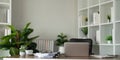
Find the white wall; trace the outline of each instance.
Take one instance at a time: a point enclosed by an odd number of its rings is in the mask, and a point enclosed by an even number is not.
[[[13,20],[12,18],[12,24],[16,26],[17,28],[21,29],[27,22],[31,22],[32,23],[31,26],[32,27],[34,28],[34,32],[33,35],[39,35],[40,37],[40,39],[56,39],[58,34],[62,32],[68,35],[69,38],[73,37],[77,37],[77,1],[75,0],[13,0],[13,4],[12,9],[13,7],[12,14],[13,14],[12,16]]]

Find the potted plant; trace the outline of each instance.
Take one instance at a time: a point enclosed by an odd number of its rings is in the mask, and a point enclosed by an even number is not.
[[[108,22],[111,22],[111,16],[109,15],[107,15],[107,18]]]
[[[25,48],[27,48],[23,45],[21,45],[19,51],[20,51],[19,54],[21,56],[25,56]]]
[[[19,50],[21,45],[24,45],[25,47],[26,48],[32,41],[38,37],[39,36],[35,36],[30,38],[27,37],[33,32],[33,29],[28,27],[30,26],[29,25],[32,23],[27,23],[23,29],[22,30],[18,30],[13,26],[12,25],[8,25],[8,26],[11,30],[11,34],[1,37],[0,44],[0,48],[4,48],[10,50],[10,52],[11,56],[18,55],[19,55]]]
[[[112,35],[108,35],[107,37],[106,35],[106,39],[108,44],[112,43]]]
[[[30,54],[40,52],[36,49],[37,45],[35,42],[33,42],[27,46],[26,50],[26,54]]]
[[[85,17],[85,25],[89,24],[88,23],[88,17]]]
[[[67,42],[68,42],[67,35],[65,35],[62,33],[61,33],[56,37],[58,37],[56,41],[56,45],[59,46],[59,52],[62,54],[64,54],[64,43]]]
[[[84,27],[82,28],[81,29],[81,30],[86,37],[87,37],[88,31],[88,27]]]

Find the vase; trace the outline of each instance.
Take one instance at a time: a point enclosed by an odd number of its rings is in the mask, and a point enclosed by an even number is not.
[[[33,50],[25,50],[26,55],[32,55],[33,54]]]
[[[11,56],[9,52],[11,50],[0,50],[0,57],[2,57]]]
[[[21,51],[20,50],[20,54],[19,52],[20,56],[25,56],[25,52]]]
[[[59,50],[60,54],[64,54],[64,46],[59,46]]]
[[[111,41],[107,41],[108,45],[109,44],[113,43]]]

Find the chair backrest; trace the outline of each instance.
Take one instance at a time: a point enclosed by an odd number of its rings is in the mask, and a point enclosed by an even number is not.
[[[92,39],[87,39],[89,38],[84,39],[80,38],[72,38],[71,37],[70,42],[88,42],[89,44],[89,55],[93,54],[92,51],[92,43],[93,45]]]
[[[67,42],[64,44],[65,50],[65,56],[89,56],[89,43],[87,42]]]

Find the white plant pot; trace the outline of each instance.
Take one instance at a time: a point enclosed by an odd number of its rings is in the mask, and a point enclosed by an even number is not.
[[[0,57],[11,56],[9,52],[9,50],[0,50]]]
[[[60,54],[64,54],[64,46],[59,46],[59,50]]]
[[[107,41],[108,45],[109,44],[113,43],[111,41]]]
[[[25,56],[25,52],[20,51],[20,56]]]
[[[33,54],[33,50],[25,50],[26,55],[32,55]]]

